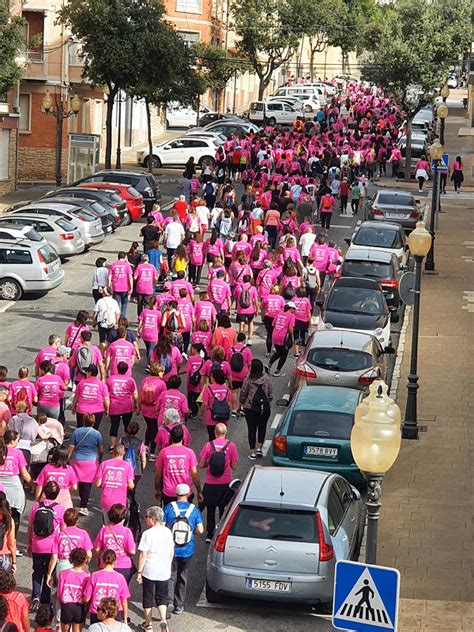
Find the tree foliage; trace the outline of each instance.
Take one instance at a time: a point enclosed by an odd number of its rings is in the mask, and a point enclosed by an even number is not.
[[[8,8],[8,3],[0,3],[0,95],[6,95],[9,91],[21,78],[21,69],[14,60],[25,46],[23,29],[24,19],[18,16],[11,17]]]
[[[291,59],[298,45],[300,36],[296,27],[297,5],[290,0],[237,0],[232,4],[233,27],[238,37],[237,44],[237,49],[249,62],[259,79],[259,99],[263,98],[264,91],[270,82],[274,71]]]

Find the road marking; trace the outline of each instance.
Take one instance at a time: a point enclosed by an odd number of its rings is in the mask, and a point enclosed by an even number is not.
[[[7,311],[11,306],[15,305],[15,301],[8,301],[0,307],[0,313],[3,313]]]
[[[272,422],[271,427],[273,429],[275,429],[280,421],[281,417],[282,419],[282,414],[280,413],[277,414],[276,413]]]
[[[266,439],[262,447],[262,450],[263,456],[266,456],[271,446],[272,442],[272,440],[270,439]]]

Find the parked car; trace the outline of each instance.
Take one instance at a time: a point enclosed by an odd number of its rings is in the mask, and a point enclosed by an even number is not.
[[[25,215],[45,215],[51,217],[62,217],[66,219],[79,230],[86,246],[87,247],[100,243],[104,240],[104,234],[101,221],[99,218],[84,210],[81,206],[73,207],[68,204],[64,204],[54,201],[45,200],[40,202],[35,201],[23,206],[7,209],[9,213]]]
[[[291,125],[298,115],[303,116],[303,108],[293,106],[283,101],[270,100],[268,101],[255,101],[250,104],[248,117],[249,121],[262,124],[277,125]]]
[[[398,322],[400,316],[401,300],[399,290],[399,284],[402,271],[400,267],[398,257],[393,253],[377,251],[370,248],[363,249],[361,248],[353,250],[349,248],[345,255],[344,261],[341,270],[341,278],[349,277],[368,278],[377,281],[382,289],[387,305],[391,313],[392,322]]]
[[[175,167],[183,167],[190,158],[194,156],[195,162],[201,165],[205,162],[213,165],[216,148],[221,145],[216,139],[191,136],[183,136],[154,146],[151,160],[153,168],[161,168],[162,166]],[[144,166],[148,166],[150,158],[148,147],[137,151],[137,164]]]
[[[419,200],[414,197],[412,193],[398,190],[384,189],[378,191],[374,198],[368,198],[365,211],[367,220],[376,221],[388,221],[400,224],[405,230],[409,231],[415,228],[422,215]]]
[[[39,292],[44,293],[59,286],[62,282],[65,274],[57,253],[49,244],[31,241],[19,243],[15,241],[10,242],[2,241],[0,245],[0,300],[18,301],[24,294]]]
[[[80,254],[85,251],[85,242],[78,228],[76,227],[64,217],[45,216],[33,214],[29,215],[25,209],[24,214],[11,214],[0,217],[0,234],[6,225],[14,225],[19,229],[36,232],[46,243],[52,246],[60,257],[63,258]]]
[[[284,86],[279,88],[272,96],[278,97],[279,96],[296,96],[303,95],[307,98],[316,97],[320,102],[321,106],[326,106],[327,100],[324,88],[320,86],[308,85],[299,85],[297,86]]]
[[[126,211],[123,218],[122,225],[128,225],[133,221],[138,221],[144,212],[145,208],[143,197],[134,187],[126,184],[112,183],[81,183],[80,187],[87,189],[94,187],[107,189],[109,188],[114,190],[126,204]]]
[[[196,125],[198,118],[197,111],[193,108],[189,106],[184,106],[176,102],[174,102],[167,105],[166,110],[166,115],[165,124],[166,128],[179,127],[191,127]],[[200,116],[206,114],[211,111],[207,106],[201,105],[199,109],[200,111]]]
[[[216,121],[225,120],[240,120],[240,117],[230,113],[222,113],[209,111],[209,112],[203,114],[199,119],[199,127],[202,127],[208,124]]]
[[[69,198],[86,199],[94,200],[100,203],[107,211],[114,225],[114,229],[122,224],[124,216],[126,212],[126,205],[123,199],[113,189],[99,188],[95,185],[94,188],[88,187],[87,191],[81,186],[58,189],[49,193],[42,198],[53,198],[65,196]]]
[[[456,74],[452,74],[448,77],[447,84],[450,89],[456,89],[458,86],[458,78]]]
[[[316,385],[300,387],[290,402],[286,399],[278,400],[278,405],[288,406],[275,431],[272,444],[272,465],[318,470],[339,474],[355,485],[363,486],[365,479],[355,462],[351,451],[350,442],[351,431],[354,423],[355,410],[364,397],[364,391],[345,387]]]
[[[408,265],[409,255],[409,251],[406,234],[400,224],[381,221],[365,221],[356,227],[351,239],[346,240],[352,251],[369,247],[373,250],[392,253],[397,256],[402,267]]]
[[[376,336],[384,348],[391,347],[390,322],[390,313],[382,289],[376,281],[358,278],[340,278],[335,281],[328,293],[324,302],[318,303],[321,308],[319,316],[316,317],[317,329],[323,329],[327,324],[331,324],[334,328],[360,331],[364,331]]]
[[[415,177],[416,169],[416,165],[423,155],[424,156],[428,157],[429,153],[429,147],[426,138],[423,139],[415,136],[411,141],[410,175],[410,177]],[[402,159],[400,162],[399,174],[402,178],[405,173],[406,141],[406,137],[402,137],[399,142]]]
[[[142,195],[146,214],[150,212],[154,203],[161,201],[161,193],[158,181],[151,173],[143,171],[131,171],[127,170],[111,169],[97,172],[86,177],[75,183],[75,186],[84,182],[92,182],[97,183],[101,182],[130,185]]]
[[[196,129],[192,129],[186,133],[186,137],[200,137],[209,138],[214,140],[220,145],[224,144],[228,138],[222,134],[209,131],[205,132],[196,127]]]
[[[75,208],[80,204],[81,208],[87,211],[100,219],[102,225],[102,229],[105,235],[111,234],[114,229],[114,223],[107,210],[98,202],[94,200],[85,198],[81,198],[59,197],[60,196],[52,198],[55,200],[59,203],[68,204]],[[41,198],[37,201],[49,200],[50,198]]]
[[[387,354],[376,337],[368,333],[335,329],[331,328],[313,332],[309,339],[305,350],[297,359],[294,372],[290,381],[290,392],[291,396],[302,386],[322,385],[337,386],[366,390],[373,381],[378,378],[385,379],[388,365]]]
[[[336,562],[340,560],[357,559],[363,534],[363,511],[360,493],[341,477],[323,472],[290,468],[253,466],[249,471],[221,522],[209,547],[206,571],[206,598],[212,603],[225,601],[229,596],[256,600],[316,604],[330,604],[332,597]]]
[[[44,237],[36,231],[34,227],[30,224],[29,225],[25,224],[23,225],[17,222],[9,221],[8,217],[2,216],[0,214],[0,241],[5,241],[10,242],[15,241],[19,242],[26,241],[30,241],[42,243],[47,243]]]
[[[227,120],[220,121],[217,121],[202,128],[202,131],[210,131],[223,134],[229,139],[233,134],[241,136],[247,133],[252,132],[256,133],[261,130],[259,127],[249,121],[243,122],[238,122]]]

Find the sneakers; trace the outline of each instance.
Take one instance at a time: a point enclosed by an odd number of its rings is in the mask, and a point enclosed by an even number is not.
[[[82,507],[81,507],[78,512],[81,515],[85,516],[89,516],[89,512],[88,508]]]
[[[206,537],[206,544],[210,544],[212,540],[212,538],[208,537]]]
[[[16,556],[17,558],[19,557],[23,557],[23,553],[19,550],[17,548],[16,552]]]
[[[270,352],[266,352],[265,357],[271,357],[272,354],[271,350]]]
[[[287,374],[280,372],[282,371],[277,370],[272,373],[273,378],[274,377],[285,377],[286,375]]]
[[[261,449],[257,449],[256,452],[256,456],[257,458],[261,458],[263,457],[263,453]]]
[[[155,462],[156,460],[156,455],[154,454],[150,454],[149,457],[149,461],[151,462]]]
[[[267,374],[271,373],[270,372],[271,367],[270,364],[266,364],[264,368]]]
[[[183,613],[184,611],[184,607],[182,606],[175,606],[174,610],[174,614],[177,615],[179,615]]]
[[[169,628],[168,624],[166,620],[162,620],[160,623],[160,631],[163,632],[169,632]]]
[[[256,460],[256,454],[255,454],[252,453],[248,455],[248,459],[253,461]]]
[[[246,344],[248,346],[252,346],[253,344],[252,340],[249,338],[248,337]]]
[[[39,607],[40,603],[40,602],[39,598],[33,598],[30,605],[30,611],[37,611]]]

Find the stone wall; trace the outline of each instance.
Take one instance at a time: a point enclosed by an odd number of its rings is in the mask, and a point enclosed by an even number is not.
[[[16,145],[17,133],[16,129],[10,129],[9,140],[9,155],[8,176],[8,180],[0,180],[0,196],[14,191],[16,187],[15,177],[16,149]]]
[[[20,147],[18,161],[18,182],[52,181],[51,182],[55,180],[55,162],[56,150],[49,148]],[[62,172],[63,182],[66,182],[67,176],[67,158],[68,150],[64,148],[62,154]]]

